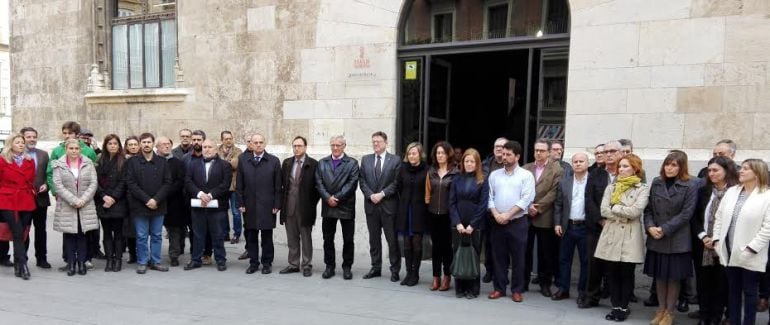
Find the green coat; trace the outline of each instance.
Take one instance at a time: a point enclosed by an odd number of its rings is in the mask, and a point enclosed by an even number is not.
[[[66,155],[66,149],[64,146],[64,141],[57,146],[57,147],[53,149],[49,158],[49,163],[46,172],[47,180],[47,184],[51,194],[55,196],[56,192],[55,185],[53,181],[53,162]],[[97,160],[97,157],[95,151],[87,145],[82,140],[80,141],[81,153],[82,155],[90,159],[94,164]]]

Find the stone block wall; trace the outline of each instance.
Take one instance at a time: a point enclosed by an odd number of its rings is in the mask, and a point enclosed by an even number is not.
[[[645,158],[656,159],[663,157],[669,149],[683,148],[695,159],[707,159],[715,142],[724,138],[734,139],[739,145],[738,159],[753,157],[770,158],[770,142],[766,137],[770,115],[769,63],[770,3],[761,0],[572,0],[572,24],[566,130],[568,151],[584,150],[608,139],[627,138],[634,140],[637,151]]]

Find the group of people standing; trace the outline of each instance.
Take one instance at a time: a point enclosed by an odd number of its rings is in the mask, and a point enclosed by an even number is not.
[[[325,280],[336,275],[335,237],[339,221],[342,233],[342,277],[352,279],[357,188],[362,191],[372,264],[364,280],[382,276],[382,235],[387,242],[390,280],[408,286],[418,285],[425,237],[431,237],[432,275],[429,290],[446,291],[452,287],[453,257],[460,246],[471,246],[477,255],[484,254],[485,275],[454,280],[456,297],[476,298],[482,281],[494,283],[489,299],[506,296],[510,286],[511,300],[521,302],[530,282],[540,284],[540,293],[556,301],[570,298],[572,256],[578,251],[580,269],[577,302],[579,308],[598,307],[604,282],[613,306],[605,319],[623,322],[630,314],[636,264],[644,264],[643,272],[651,277],[659,308],[650,324],[671,325],[683,282],[696,275],[701,324],[719,324],[726,310],[731,324],[753,324],[759,292],[770,291],[765,275],[770,237],[770,197],[767,164],[759,159],[748,159],[736,166],[734,142],[723,139],[714,148],[714,156],[696,178],[690,175],[687,154],[673,149],[666,157],[658,174],[648,186],[642,163],[628,140],[612,141],[595,147],[595,163],[589,166],[589,154],[580,152],[563,162],[563,144],[542,139],[534,142],[534,162],[521,166],[523,147],[502,137],[495,141],[492,155],[483,161],[475,148],[459,151],[443,140],[427,150],[418,142],[407,144],[403,157],[388,152],[388,136],[381,131],[371,134],[373,153],[363,156],[360,162],[345,153],[346,139],[342,135],[330,138],[330,155],[317,160],[307,154],[307,140],[299,135],[292,142],[292,156],[282,161],[265,151],[266,139],[261,133],[248,137],[245,152],[234,145],[234,133],[222,130],[218,146],[200,130],[180,130],[181,144],[174,149],[171,139],[146,133],[122,140],[115,134],[106,135],[101,148],[92,148],[90,131],[84,132],[75,121],[62,125],[63,142],[49,154],[36,148],[37,130],[27,127],[9,137],[0,164],[0,216],[5,226],[0,231],[0,264],[9,265],[7,240],[13,240],[15,276],[30,279],[27,257],[29,227],[34,224],[37,266],[47,269],[45,221],[50,193],[55,197],[54,230],[64,233],[63,254],[67,275],[86,274],[92,258],[105,257],[105,272],[121,272],[125,250],[140,275],[148,270],[169,271],[160,258],[164,225],[168,234],[170,266],[176,267],[189,236],[191,257],[183,270],[193,270],[214,262],[219,272],[227,269],[224,242],[238,243],[243,233],[247,250],[238,258],[250,260],[246,273],[271,273],[274,259],[273,232],[277,223],[285,225],[289,250],[288,265],[280,274],[299,273],[312,277],[312,232],[319,200],[321,204]],[[228,210],[234,215],[231,237]],[[103,235],[101,254],[98,241],[100,228]],[[528,279],[536,267],[536,279]],[[401,279],[402,259],[405,276]]]

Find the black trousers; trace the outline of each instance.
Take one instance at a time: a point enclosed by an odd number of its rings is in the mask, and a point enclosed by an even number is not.
[[[201,264],[201,258],[208,239],[212,245],[215,259],[218,265],[226,264],[226,254],[223,241],[224,235],[222,227],[223,222],[227,217],[227,211],[221,211],[210,209],[202,209],[192,208],[192,226],[194,230],[194,238],[192,246],[191,260],[193,264]],[[270,246],[272,246],[272,231],[271,229],[270,240]],[[264,232],[263,234],[263,247],[265,243]],[[254,256],[259,256],[258,249]],[[262,253],[266,255],[267,251]]]
[[[628,308],[629,301],[634,289],[634,282],[628,280],[633,276],[636,265],[632,263],[620,262],[615,262],[605,261],[605,265],[608,273],[608,282],[611,295],[611,302],[613,307]]]
[[[24,229],[30,224],[32,217],[32,211],[20,211],[0,210],[0,221],[7,223],[12,235],[14,244],[14,262],[19,263],[26,263],[27,259],[26,248],[24,244]],[[10,242],[3,242],[8,246]],[[6,246],[6,253],[10,247]]]
[[[103,241],[102,243],[104,247],[106,257],[109,258],[121,259],[123,251],[123,218],[100,218],[103,231]]]
[[[67,233],[63,234],[63,242],[65,257],[67,263],[84,262],[88,259],[88,248],[86,235],[83,233],[80,221],[79,211],[77,216],[78,220],[78,226],[77,233]]]
[[[174,259],[178,259],[181,254],[183,253],[185,245],[185,239],[186,227],[170,226],[165,226],[168,234],[169,244],[168,250],[169,258]]]
[[[728,287],[728,280],[724,266],[718,264],[711,266],[702,266],[698,262],[695,268],[698,297],[698,301],[701,320],[710,321],[714,324],[718,324],[724,314],[727,305]]]
[[[348,269],[352,267],[354,256],[354,243],[355,219],[322,218],[323,250],[324,248],[324,262],[327,267],[336,268],[336,253],[334,240],[335,238],[338,219],[342,230],[343,245],[342,256],[343,260],[342,265],[342,269]]]
[[[558,279],[558,261],[560,240],[552,228],[541,228],[530,225],[527,244],[525,278],[527,284],[529,281],[533,266],[533,253],[536,240],[537,242],[538,277],[540,286],[550,286],[553,282],[554,278]]]
[[[451,275],[451,266],[453,258],[453,245],[452,234],[457,232],[451,228],[451,222],[448,214],[441,215],[429,213],[430,220],[429,224],[432,244],[432,269],[434,277],[441,277],[443,268],[443,275],[447,276]]]
[[[97,229],[86,232],[87,248],[88,253],[87,260],[90,260],[95,257],[99,251],[100,247],[99,240],[100,242],[100,229]]]
[[[480,291],[480,277],[477,277],[472,280],[465,280],[455,279],[455,290],[457,294],[467,293],[479,295]],[[481,232],[475,229],[470,236],[471,246],[473,247],[477,254],[480,254],[481,248]],[[453,254],[455,253],[460,246],[461,235],[456,231],[451,231],[452,248]],[[464,234],[461,236],[469,236]]]
[[[757,310],[758,290],[759,278],[762,273],[738,267],[726,267],[726,272],[728,280],[728,311],[730,324],[741,324],[746,325],[755,324]]]
[[[373,269],[381,269],[382,265],[382,234],[384,234],[389,250],[388,254],[390,265],[390,272],[395,273],[400,272],[401,266],[401,254],[398,239],[395,232],[395,216],[376,211],[366,215],[367,226],[369,234],[369,240],[371,263]]]
[[[47,261],[47,238],[46,223],[48,206],[41,207],[39,206],[32,213],[32,225],[34,229],[35,241],[34,239],[35,256],[38,261]],[[25,246],[28,252],[30,244],[29,236],[25,242]]]
[[[245,237],[247,242],[246,246],[250,260],[250,265],[258,266],[260,262],[265,265],[272,265],[274,258],[273,229],[265,229],[261,230],[253,229],[245,229]],[[262,237],[261,240],[262,255],[260,258],[260,246],[259,237],[260,233]]]
[[[604,267],[605,261],[594,257],[595,251],[597,247],[599,236],[598,234],[594,234],[589,231],[586,237],[586,241],[588,260],[588,273],[586,293],[587,297],[590,302],[599,303],[601,296],[601,287],[606,268]]]
[[[490,274],[494,278],[494,256],[492,248],[491,238],[490,233],[491,225],[487,224],[485,229],[481,230],[481,234],[482,250],[484,254],[484,260],[485,272]]]
[[[496,224],[491,226],[491,239],[495,262],[494,289],[506,294],[506,289],[508,285],[508,279],[509,261],[512,261],[511,270],[511,293],[523,293],[526,284],[525,279],[525,260],[528,232],[528,221],[526,217],[521,217],[511,221],[505,225],[500,225]]]

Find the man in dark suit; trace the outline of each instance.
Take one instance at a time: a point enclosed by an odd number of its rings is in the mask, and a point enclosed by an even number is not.
[[[586,194],[588,159],[588,155],[581,152],[572,156],[572,169],[566,173],[560,182],[554,208],[554,231],[561,239],[561,243],[559,260],[560,276],[557,292],[552,296],[552,300],[560,300],[569,298],[572,262],[575,248],[578,250],[580,269],[578,287],[578,304],[584,303],[586,296],[587,267],[588,257],[586,247],[586,229],[585,220],[586,214],[585,203],[587,198]]]
[[[227,217],[227,210],[229,206],[229,190],[232,177],[231,165],[219,158],[216,145],[210,140],[205,140],[202,145],[203,153],[202,159],[191,163],[185,177],[185,185],[188,198],[200,200],[200,207],[195,206],[191,208],[192,216],[192,225],[194,232],[193,252],[191,260],[183,269],[189,270],[201,267],[203,251],[207,233],[212,239],[213,250],[218,272],[226,270],[226,255],[223,241],[224,235],[222,227],[223,220]],[[212,206],[214,201],[216,201],[216,207]]]
[[[167,198],[168,209],[167,213],[164,217],[164,225],[167,231],[169,244],[168,249],[168,253],[170,261],[170,266],[174,267],[179,266],[179,257],[184,250],[185,244],[185,232],[191,227],[190,212],[190,200],[185,194],[185,177],[186,169],[184,163],[172,154],[173,141],[167,137],[159,137],[156,142],[156,154],[161,157],[166,159],[171,175],[172,181]],[[191,239],[191,247],[193,239]]]
[[[35,237],[34,248],[38,267],[47,269],[52,267],[47,260],[47,239],[46,224],[47,210],[50,205],[50,200],[48,190],[46,183],[46,170],[49,160],[49,156],[47,152],[36,148],[38,133],[33,127],[25,127],[19,132],[23,135],[27,149],[27,153],[33,158],[36,168],[34,187],[38,191],[36,201],[37,207],[32,215]],[[28,251],[29,245],[29,237],[24,243]]]
[[[239,207],[243,217],[248,251],[250,260],[250,264],[246,271],[247,274],[254,274],[262,263],[262,274],[268,274],[272,272],[272,264],[274,257],[273,230],[276,226],[276,215],[281,208],[283,196],[282,197],[281,163],[279,159],[265,151],[266,141],[264,135],[256,134],[251,137],[252,151],[244,152],[239,159],[236,182],[236,189]],[[261,233],[261,239],[262,255],[260,260],[259,249],[259,237]]]
[[[603,276],[603,272],[601,260],[593,257],[605,220],[601,215],[600,207],[603,198],[604,192],[608,185],[614,182],[617,175],[619,161],[623,156],[621,144],[617,141],[611,141],[604,145],[605,167],[596,169],[589,175],[586,187],[586,244],[588,257],[588,277],[586,287],[586,299],[577,307],[581,308],[588,308],[597,306],[601,297],[601,285]]]
[[[380,130],[371,135],[374,153],[362,157],[360,169],[360,178],[359,185],[364,197],[364,205],[369,236],[370,252],[372,269],[362,278],[367,279],[381,276],[382,258],[382,245],[381,234],[384,233],[389,249],[389,254],[391,277],[392,282],[399,281],[400,264],[401,257],[395,230],[395,216],[398,207],[397,186],[397,176],[401,157],[387,153],[387,135]]]
[[[533,264],[533,255],[535,240],[537,240],[537,247],[538,277],[541,295],[548,297],[552,296],[551,288],[552,280],[558,277],[558,262],[559,238],[554,234],[553,207],[559,182],[564,172],[559,163],[550,159],[550,141],[543,139],[539,139],[534,143],[535,161],[522,167],[529,171],[535,176],[536,184],[536,191],[533,203],[528,209],[527,214],[531,222],[528,239],[525,278],[529,280]]]
[[[338,135],[330,138],[331,155],[322,158],[319,162],[315,177],[316,187],[322,199],[322,229],[324,244],[324,261],[327,267],[321,277],[328,279],[334,276],[336,266],[334,240],[338,219],[341,225],[343,241],[343,261],[342,265],[343,273],[343,279],[348,280],[352,279],[351,267],[353,263],[354,253],[355,211],[356,190],[359,174],[359,164],[355,159],[345,154],[346,141],[344,136]]]
[[[316,217],[316,208],[320,198],[315,186],[315,173],[317,166],[317,161],[306,154],[307,142],[304,137],[298,136],[292,141],[293,156],[284,160],[281,167],[282,172],[283,200],[280,223],[285,225],[287,236],[287,245],[289,250],[288,259],[289,266],[279,272],[280,274],[297,273],[302,266],[303,276],[308,277],[312,275],[312,257],[313,253],[312,240],[312,230]]]

